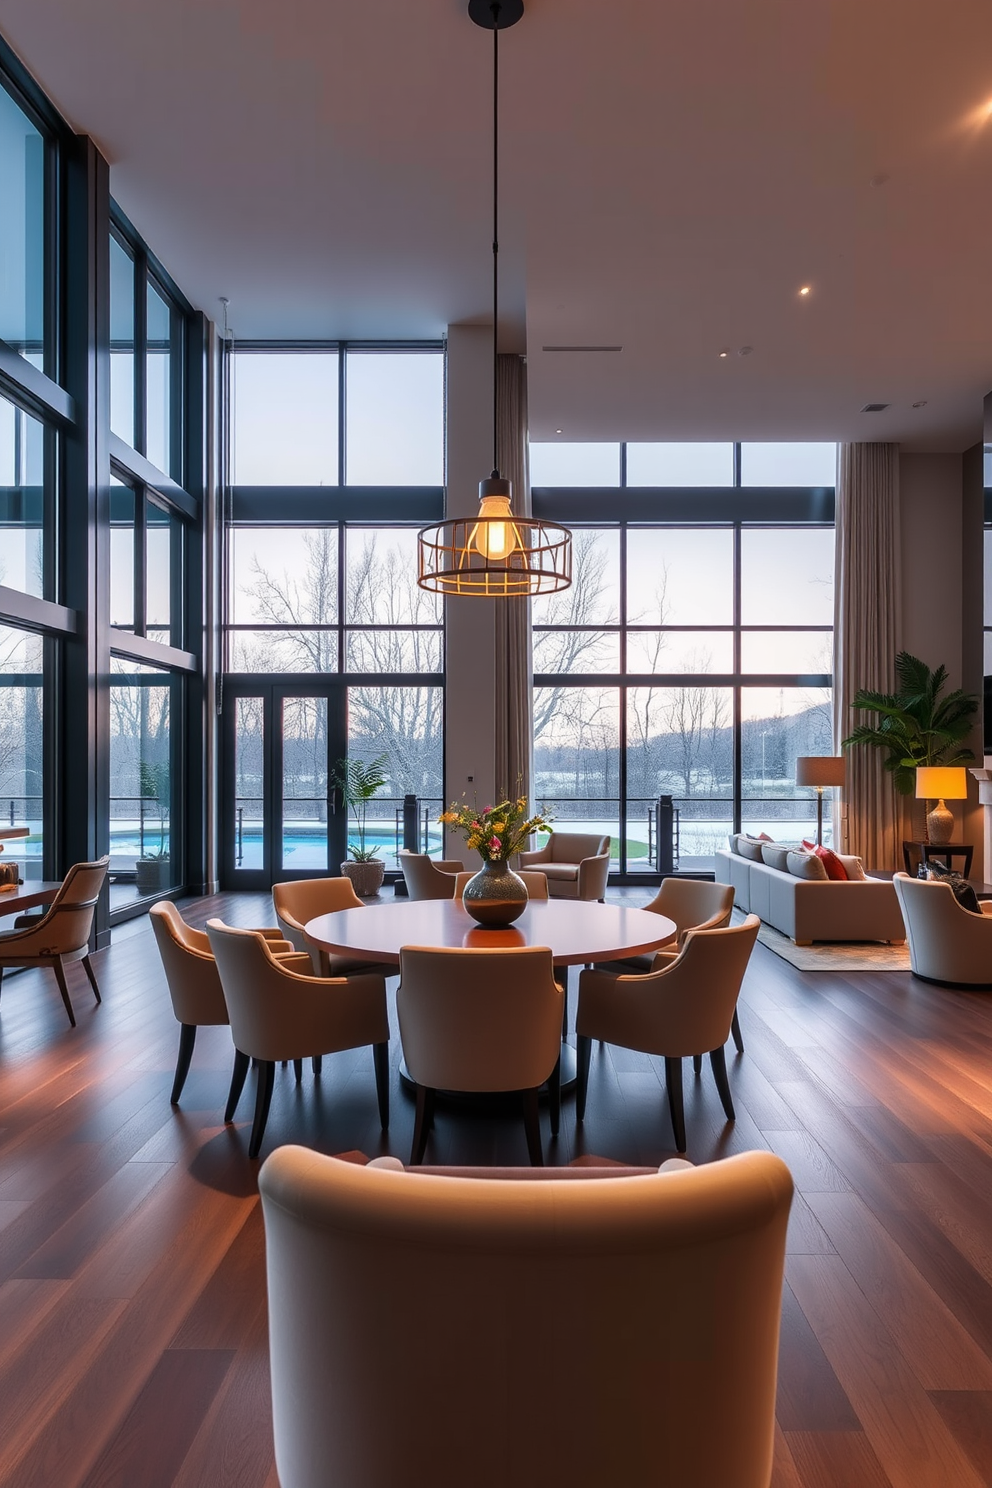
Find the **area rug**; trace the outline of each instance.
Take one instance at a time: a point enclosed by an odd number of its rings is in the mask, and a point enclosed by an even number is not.
[[[804,971],[852,972],[907,971],[911,970],[909,952],[907,944],[891,945],[880,942],[816,943],[810,946],[796,946],[789,938],[763,922],[758,932],[758,942],[798,969]],[[735,910],[735,918],[741,913]]]

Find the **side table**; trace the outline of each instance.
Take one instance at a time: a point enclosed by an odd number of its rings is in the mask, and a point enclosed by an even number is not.
[[[971,872],[974,848],[971,844],[955,843],[935,844],[923,841],[904,841],[902,845],[906,873],[915,877],[921,863],[927,864],[931,857],[943,860],[949,869],[953,866],[952,861],[954,857],[964,858],[963,877],[968,878]]]

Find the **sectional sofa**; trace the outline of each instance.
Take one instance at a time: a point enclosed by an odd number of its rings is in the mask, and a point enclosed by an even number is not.
[[[906,931],[892,882],[868,877],[846,881],[807,880],[727,849],[716,852],[716,880],[734,885],[736,907],[759,916],[762,921],[790,937],[798,946],[820,941],[869,941],[904,942]]]

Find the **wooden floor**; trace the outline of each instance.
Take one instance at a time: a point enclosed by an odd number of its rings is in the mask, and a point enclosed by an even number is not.
[[[0,1013],[0,1484],[16,1488],[274,1488],[268,1396],[262,1231],[254,1165],[246,1157],[250,1086],[234,1128],[220,1124],[232,1059],[228,1030],[202,1030],[180,1110],[168,1105],[178,1034],[146,920],[115,931],[115,945],[94,957],[105,997],[96,1008],[80,967],[69,968],[79,1027],[69,1029],[53,978],[35,970],[5,979]],[[992,997],[937,989],[902,973],[803,975],[758,945],[745,982],[741,1016],[747,1052],[728,1062],[739,1118],[727,1126],[709,1075],[685,1081],[689,1156],[699,1163],[749,1148],[771,1147],[789,1163],[797,1183],[784,1304],[775,1488],[975,1488],[992,1484]],[[388,1139],[378,1131],[371,1051],[326,1058],[320,1081],[279,1070],[263,1154],[285,1140],[334,1151],[408,1154],[414,1111],[395,1074],[400,1045],[393,1038],[393,1111]],[[571,1099],[547,1160],[562,1163],[585,1151],[640,1163],[655,1163],[673,1151],[659,1061],[612,1049],[594,1053],[587,1121],[577,1132]],[[527,1161],[521,1123],[441,1111],[428,1159],[479,1163]],[[264,895],[191,902],[186,911],[195,924],[216,913],[239,925],[273,922]]]

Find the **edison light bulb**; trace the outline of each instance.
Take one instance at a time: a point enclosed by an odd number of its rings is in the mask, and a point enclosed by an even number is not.
[[[479,522],[474,529],[471,540],[472,544],[485,561],[506,561],[517,548],[517,535],[512,519],[509,495],[483,495],[480,503]]]

